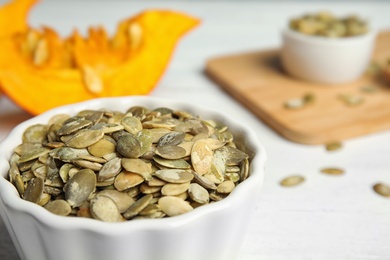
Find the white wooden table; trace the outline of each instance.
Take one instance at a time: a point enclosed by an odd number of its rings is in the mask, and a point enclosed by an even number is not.
[[[182,39],[165,74],[151,95],[191,101],[209,107],[221,109],[234,116],[240,117],[256,130],[268,153],[268,161],[262,195],[250,220],[250,226],[243,242],[239,256],[240,260],[269,259],[318,259],[383,260],[390,259],[390,200],[379,196],[371,188],[377,182],[390,183],[390,131],[378,133],[345,141],[343,150],[331,153],[326,152],[323,146],[310,146],[293,143],[279,136],[204,75],[203,71],[206,60],[214,56],[276,47],[280,46],[280,31],[289,17],[309,11],[329,10],[337,14],[356,13],[369,18],[372,24],[379,29],[390,28],[390,1],[332,1],[328,2],[228,1],[70,1],[46,1],[36,7],[30,18],[32,25],[50,24],[64,35],[68,35],[75,26],[83,30],[90,24],[102,24],[112,31],[118,21],[147,8],[167,8],[184,11],[202,19],[202,25]],[[30,117],[5,97],[0,97],[0,141],[18,123]],[[2,221],[0,221],[0,259],[9,260],[19,259]],[[282,188],[278,183],[283,177],[296,172],[306,177],[306,181],[302,186],[291,188]],[[332,177],[320,173],[319,169],[325,166],[338,166],[347,170],[344,176]]]

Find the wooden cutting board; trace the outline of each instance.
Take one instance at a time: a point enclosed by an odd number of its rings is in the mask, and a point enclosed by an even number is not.
[[[206,63],[205,73],[224,89],[266,123],[284,137],[295,142],[307,144],[322,144],[337,140],[342,140],[379,131],[390,130],[390,84],[380,76],[366,75],[355,81],[347,84],[329,86],[301,81],[286,74],[281,67],[279,60],[279,49],[252,52],[213,58]],[[379,33],[373,57],[373,61],[381,63],[390,58],[390,31]],[[287,100],[302,97],[308,93],[312,93],[316,98],[314,103],[298,109],[285,109],[284,104]],[[362,104],[354,106],[347,105],[340,99],[340,95],[356,95],[364,99]],[[362,91],[362,86],[375,86],[377,91],[370,93]]]

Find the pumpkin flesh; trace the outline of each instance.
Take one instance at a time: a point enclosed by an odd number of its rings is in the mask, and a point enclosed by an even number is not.
[[[65,39],[61,39],[55,31],[48,27],[44,27],[40,30],[30,28],[19,21],[13,32],[9,32],[0,39],[0,48],[4,51],[0,52],[0,78],[1,88],[13,101],[32,114],[39,114],[53,107],[82,101],[97,97],[136,95],[146,95],[154,88],[167,66],[178,40],[181,36],[200,22],[196,19],[177,12],[166,10],[149,10],[118,24],[117,30],[113,36],[109,37],[103,27],[90,28],[86,37],[81,36],[77,31]],[[25,8],[32,6],[34,1],[15,0],[12,4],[20,3],[20,8],[18,18],[22,18],[25,23],[27,13]],[[0,9],[0,23],[8,23],[4,16],[9,15]]]

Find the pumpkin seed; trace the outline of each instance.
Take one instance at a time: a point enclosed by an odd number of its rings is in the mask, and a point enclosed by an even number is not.
[[[123,158],[122,160],[122,164],[123,168],[130,172],[136,173],[140,175],[146,180],[152,179],[151,178],[151,168],[150,164],[147,163],[140,159],[135,159]]]
[[[218,185],[216,191],[219,193],[231,193],[232,191],[235,187],[235,185],[233,181],[227,180],[225,181],[224,181]]]
[[[21,163],[33,160],[38,158],[43,155],[49,153],[51,150],[49,148],[41,147],[24,153],[20,156],[19,163]]]
[[[112,199],[115,203],[118,208],[119,212],[122,213],[126,211],[135,201],[134,199],[125,192],[121,192],[117,190],[102,190],[97,194],[98,196],[103,195],[108,197]]]
[[[182,132],[171,132],[162,136],[159,140],[157,144],[158,146],[171,145],[176,145],[180,144],[183,140],[185,136],[186,135]]]
[[[203,141],[199,140],[194,143],[191,154],[191,159],[193,166],[194,169],[198,174],[203,175],[209,172],[211,168],[213,159],[213,152],[209,146]]]
[[[126,131],[134,135],[135,135],[140,131],[143,129],[142,126],[142,124],[139,118],[130,116],[126,117],[124,117],[121,121],[121,123]]]
[[[305,181],[304,177],[297,175],[291,175],[281,180],[280,183],[281,186],[288,187],[295,186],[300,184]]]
[[[62,216],[68,216],[71,212],[71,206],[64,200],[54,200],[52,201],[51,201],[44,206],[44,208],[51,212],[51,213]]]
[[[362,92],[371,94],[372,93],[378,92],[379,88],[378,90],[378,87],[370,85],[364,85],[366,86],[362,86],[360,89]]]
[[[153,215],[157,213],[161,212],[161,210],[158,204],[150,204],[146,206],[139,214],[141,216],[148,216]]]
[[[159,170],[154,173],[154,177],[155,176],[167,182],[172,183],[183,183],[190,182],[194,177],[194,175],[190,172],[192,171],[177,169],[169,169],[165,170]]]
[[[168,168],[179,169],[190,169],[191,167],[191,165],[183,159],[179,159],[173,160],[165,159],[158,156],[153,156],[153,160],[158,164]]]
[[[203,187],[200,185],[196,183],[191,183],[190,187],[189,188],[188,193],[192,200],[200,204],[205,204],[209,202],[209,194],[207,190]]]
[[[44,187],[43,179],[39,178],[32,178],[28,183],[26,188],[24,192],[24,199],[31,202],[36,203],[38,203],[40,199],[43,192],[43,185]]]
[[[378,183],[373,186],[373,190],[378,194],[385,197],[390,197],[390,186],[387,185],[383,183]]]
[[[171,183],[165,184],[161,189],[161,191],[162,195],[167,196],[173,196],[181,194],[188,190],[190,186],[190,182],[185,182],[187,183],[179,183],[181,184]]]
[[[146,183],[145,182],[140,185],[140,192],[144,194],[153,194],[159,192],[160,192],[161,188],[162,187],[156,186],[150,186]]]
[[[321,37],[338,38],[354,36],[364,34],[368,32],[368,26],[366,22],[360,18],[356,16],[338,17],[329,12],[322,11],[317,13],[309,14],[305,14],[304,16],[296,18],[290,20],[289,27],[294,30],[301,33]]]
[[[122,216],[116,204],[112,199],[107,196],[103,195],[98,195],[91,199],[90,204],[90,212],[95,219],[101,220],[107,222],[118,222],[122,221]]]
[[[47,193],[43,192],[37,204],[41,206],[44,206],[48,204],[51,200],[51,195]]]
[[[321,172],[326,174],[333,175],[340,175],[345,173],[345,171],[344,170],[340,168],[331,167],[329,168],[325,168],[321,169]]]
[[[22,142],[25,143],[41,143],[45,141],[46,141],[47,134],[48,130],[48,126],[46,125],[41,124],[37,124],[29,127],[24,131],[22,138]]]
[[[172,196],[166,196],[159,199],[158,204],[162,211],[169,216],[175,216],[183,214],[192,210],[193,210],[192,206],[187,202],[179,198]]]
[[[122,156],[130,158],[138,158],[141,154],[141,146],[138,140],[132,136],[130,135],[125,135],[120,137],[117,141],[117,150]]]
[[[68,140],[64,143],[69,147],[74,148],[86,148],[90,146],[98,141],[103,138],[104,134],[105,133],[101,130],[88,130],[88,129],[84,131],[80,131],[75,134]]]
[[[108,179],[116,176],[121,170],[121,159],[119,158],[114,158],[103,165],[98,174],[98,180],[99,182],[104,181]]]
[[[149,205],[149,203],[153,197],[151,194],[147,194],[133,203],[129,208],[123,215],[126,219],[129,219],[137,215],[144,209]]]
[[[364,100],[364,98],[360,96],[356,95],[348,94],[340,94],[339,96],[340,100],[344,102],[345,105],[350,106],[357,106],[362,104]]]
[[[135,173],[124,171],[123,171],[116,176],[114,184],[115,188],[119,191],[123,191],[136,186],[144,182],[146,180],[140,175]]]
[[[83,169],[78,172],[71,178],[68,181],[64,186],[65,198],[69,205],[73,207],[77,207],[84,203],[90,195],[95,189],[96,185],[96,178],[95,174],[92,170],[88,169]]]
[[[92,125],[92,121],[83,119],[78,119],[80,120],[77,120],[69,122],[61,127],[57,132],[58,135],[60,136],[64,135],[68,135],[76,132],[81,129],[85,128]]]
[[[170,145],[165,145],[163,146],[158,146],[156,150],[156,154],[160,156],[165,159],[172,159],[170,160],[179,159],[185,157],[186,153],[186,150],[183,148],[178,146]]]

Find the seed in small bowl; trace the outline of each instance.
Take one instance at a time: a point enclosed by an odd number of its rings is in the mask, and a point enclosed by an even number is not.
[[[18,248],[21,258],[49,260],[81,259],[85,260],[122,259],[132,258],[141,260],[152,259],[187,259],[190,251],[192,259],[210,259],[217,260],[234,259],[238,254],[251,211],[257,203],[263,181],[266,154],[254,131],[249,128],[247,123],[230,117],[222,112],[194,104],[147,96],[114,98],[103,98],[60,107],[33,118],[17,126],[0,144],[0,195],[1,215]],[[210,172],[196,173],[191,160],[202,160],[201,149],[192,157],[190,148],[200,140],[214,152]],[[104,137],[85,148],[66,147],[66,143],[79,131],[100,130],[104,132]],[[139,142],[128,142],[141,148],[135,154],[127,153],[125,149],[120,151],[132,156],[127,158],[117,150],[118,141],[129,134]],[[161,137],[172,132],[184,132],[184,138],[177,144],[173,142],[159,141]],[[32,125],[45,124],[43,135],[39,134],[41,126],[31,131],[37,133],[28,136],[28,143],[22,143],[23,132]],[[227,194],[217,192],[217,186],[224,181],[233,181],[235,186],[232,192]],[[175,163],[168,162],[178,161],[190,168],[182,169],[174,168]],[[23,157],[26,162],[19,163],[21,155],[34,150],[31,154]],[[141,121],[142,131],[136,120],[125,117],[134,117]],[[25,193],[34,203],[22,199]],[[129,129],[133,125],[137,126],[128,133],[122,123]],[[237,222],[241,223],[239,228],[225,228],[234,226]],[[168,156],[169,151],[175,151],[175,157]],[[91,121],[82,123],[71,123],[80,120]],[[201,171],[207,168],[198,162]],[[26,190],[26,184],[33,180],[30,187]],[[159,144],[171,147],[159,149]],[[43,153],[42,147],[50,150]],[[68,194],[64,194],[64,185]],[[73,208],[67,200],[72,202]]]
[[[330,86],[350,82],[357,79],[364,74],[371,61],[372,53],[375,45],[376,35],[375,31],[370,27],[366,21],[356,16],[351,16],[339,18],[328,13],[320,13],[316,14],[311,14],[292,19],[282,33],[282,43],[281,58],[283,67],[288,74],[302,80],[316,83],[325,84]]]
[[[191,203],[208,204],[211,192],[215,190],[225,197],[233,191],[237,185],[248,177],[250,155],[238,148],[239,144],[230,132],[228,126],[214,120],[204,119],[185,111],[175,110],[167,108],[155,110],[144,107],[136,106],[129,108],[126,113],[108,110],[83,110],[73,116],[68,115],[65,120],[57,121],[58,115],[54,115],[49,121],[54,123],[32,125],[23,133],[23,141],[14,152],[14,160],[9,172],[9,179],[20,191],[20,197],[43,206],[51,212],[60,215],[84,216],[85,204],[89,205],[90,214],[86,215],[102,221],[117,222],[139,218],[142,211],[142,218],[151,218],[175,216],[192,210]],[[26,171],[33,175],[28,178],[16,177],[24,175]],[[46,146],[48,142],[62,144],[55,146]],[[163,182],[157,186],[151,180]],[[147,207],[153,207],[153,210],[143,210]],[[236,179],[231,173],[236,172]]]

